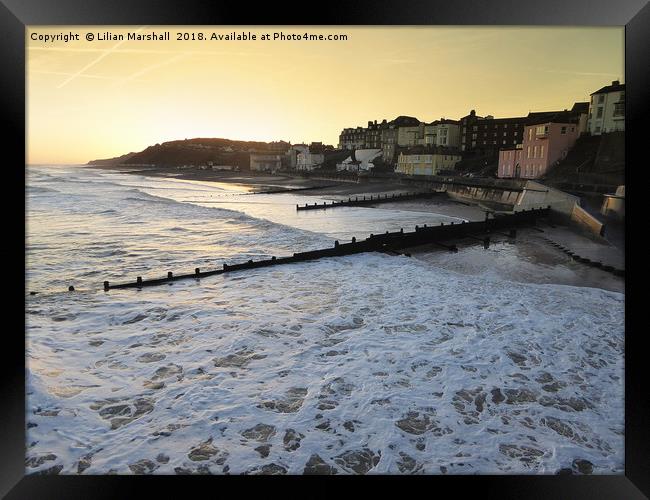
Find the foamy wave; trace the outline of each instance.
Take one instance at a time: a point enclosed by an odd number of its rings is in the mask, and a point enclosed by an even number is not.
[[[493,281],[442,271],[406,258],[368,254],[204,279],[141,292],[125,291],[54,300],[46,298],[30,303],[28,321],[28,473],[60,467],[60,473],[304,473],[554,473],[563,468],[600,473],[623,473],[623,295],[602,290]]]

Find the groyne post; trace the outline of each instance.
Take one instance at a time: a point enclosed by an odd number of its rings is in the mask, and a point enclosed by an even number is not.
[[[135,282],[121,283],[111,286],[108,281],[104,281],[104,290],[127,288],[138,288],[166,283],[170,281],[193,277],[198,278],[235,270],[249,269],[271,265],[310,260],[328,256],[358,254],[362,252],[385,251],[394,252],[400,249],[431,243],[454,252],[458,252],[458,246],[443,242],[450,240],[456,240],[469,237],[483,243],[485,249],[489,248],[491,241],[491,234],[501,234],[512,238],[516,237],[516,228],[523,226],[533,227],[534,220],[538,217],[548,216],[548,209],[529,209],[507,216],[499,216],[485,222],[474,222],[462,221],[462,223],[446,225],[441,221],[439,226],[415,226],[415,231],[405,233],[403,227],[392,233],[372,234],[363,241],[357,242],[356,236],[351,238],[351,244],[347,243],[341,244],[338,239],[334,241],[334,248],[324,249],[298,253],[294,252],[292,257],[275,258],[275,256],[256,262],[250,259],[245,264],[223,265],[223,270],[211,270],[201,273],[200,268],[195,268],[195,273],[175,276],[171,271],[167,272],[167,278],[158,278],[144,281],[140,275]],[[574,259],[596,265],[587,259],[573,256]],[[607,270],[607,266],[602,265],[603,270]],[[623,275],[624,270],[617,270]],[[488,211],[486,218],[490,216]]]

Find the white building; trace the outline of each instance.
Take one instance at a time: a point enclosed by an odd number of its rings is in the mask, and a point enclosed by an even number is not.
[[[438,146],[445,147],[460,148],[461,143],[460,132],[460,122],[442,118],[424,126],[424,136],[423,141],[419,144],[427,146]]]
[[[302,152],[309,152],[309,146],[305,144],[295,144],[290,147],[287,154],[289,157],[289,166],[292,170],[297,168],[297,162],[298,154]]]
[[[337,171],[355,171],[355,172],[372,170],[374,167],[373,161],[382,155],[382,149],[359,149],[354,151],[352,155],[336,165]]]
[[[297,154],[297,160],[296,167],[298,170],[309,171],[313,170],[317,167],[323,164],[325,157],[324,153],[313,153],[309,151],[309,147],[306,151],[302,151]]]
[[[606,86],[591,94],[591,100],[589,108],[589,115],[587,123],[587,128],[591,135],[598,135],[605,133],[625,130],[625,85],[616,80],[610,85]]]

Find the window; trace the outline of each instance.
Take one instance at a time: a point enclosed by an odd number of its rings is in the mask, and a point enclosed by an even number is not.
[[[596,118],[602,118],[603,114],[603,107],[598,107],[597,110],[597,114]]]
[[[543,158],[544,156],[544,145],[541,145],[540,148],[540,158]]]
[[[536,146],[534,146],[533,151],[533,157],[536,158],[537,158],[537,153],[538,147]]]
[[[561,134],[564,135],[566,134],[567,128],[566,126],[562,126],[561,129]]]
[[[527,158],[531,158],[531,148],[529,145],[527,148]],[[532,132],[532,129],[531,130]]]
[[[541,125],[543,126],[538,126],[536,129],[536,135],[545,135],[548,131],[548,126],[547,126]]]
[[[502,143],[505,145],[507,143],[506,139],[505,141],[504,139]]]
[[[601,131],[601,127],[599,126],[598,125],[595,129],[595,132],[598,133]]]
[[[614,104],[614,109],[613,116],[624,116],[625,114],[625,101],[621,101]]]
[[[506,132],[503,132],[503,133],[504,138],[507,134]]]
[[[529,130],[528,139],[529,141],[532,140],[532,135],[533,131],[532,126]]]
[[[599,104],[604,102],[604,100],[605,96],[601,94],[601,95],[598,96],[598,102]]]

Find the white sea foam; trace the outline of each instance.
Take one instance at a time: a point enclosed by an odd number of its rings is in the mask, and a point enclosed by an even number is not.
[[[58,471],[63,474],[144,473],[298,473],[309,472],[364,473],[550,473],[588,462],[596,473],[623,473],[623,295],[594,288],[527,284],[458,274],[410,258],[364,254],[212,277],[149,289],[97,292],[89,285],[102,280],[99,274],[87,278],[87,291],[36,295],[27,301],[27,472]],[[222,254],[243,259],[250,246],[261,254],[300,243],[320,245],[331,238],[233,212],[173,203],[156,203],[149,213],[133,213],[130,187],[120,186],[118,177],[87,202],[71,186],[65,200],[47,191],[31,193],[36,222],[46,204],[58,225],[28,225],[32,282],[54,291],[64,270],[87,268],[88,272],[104,272],[113,259],[88,253],[99,233],[114,236],[115,248],[135,252],[128,242],[127,223],[144,218],[156,240],[145,257],[177,264],[175,247],[184,238],[198,243],[203,230],[232,236]],[[92,207],[114,224],[104,233],[92,223],[75,226],[75,211]],[[82,235],[58,238],[56,228],[73,228]],[[207,225],[217,212],[216,230]],[[191,258],[202,255],[187,244]],[[127,266],[136,257],[120,257]]]

